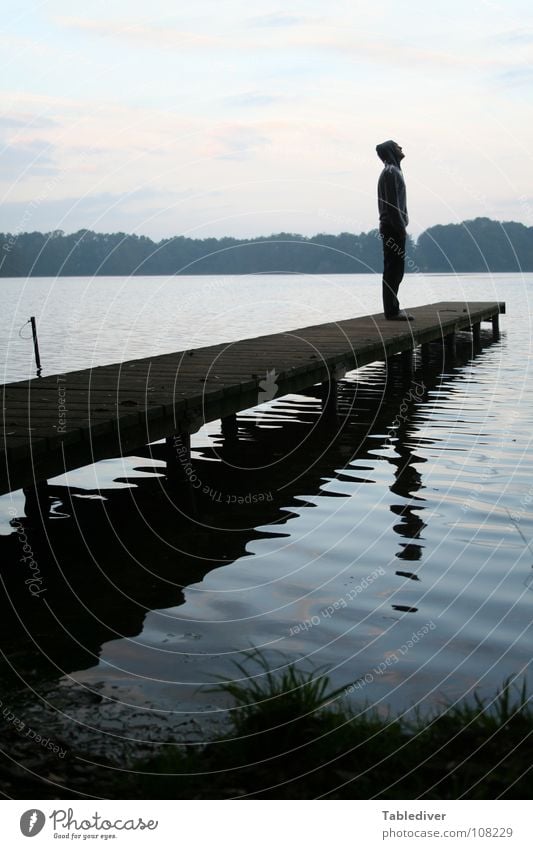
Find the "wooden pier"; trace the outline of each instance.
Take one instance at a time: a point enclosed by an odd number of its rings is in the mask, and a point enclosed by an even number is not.
[[[498,335],[498,316],[506,310],[503,302],[440,302],[411,309],[415,322],[387,321],[381,313],[238,341],[12,383],[2,386],[3,406],[0,470],[0,493],[33,487],[67,471],[107,458],[121,456],[156,440],[181,434],[182,445],[187,445],[187,436],[205,423],[221,418],[227,434],[234,429],[234,415],[263,401],[306,389],[319,382],[330,387],[326,397],[331,407],[336,381],[347,371],[440,340],[451,353],[457,331],[472,330],[474,351],[480,344],[480,322],[491,321],[494,334]]]

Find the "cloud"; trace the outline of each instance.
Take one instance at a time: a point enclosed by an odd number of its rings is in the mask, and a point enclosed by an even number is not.
[[[533,29],[524,28],[522,29],[510,30],[499,33],[490,39],[492,43],[496,42],[496,43],[508,45],[519,45],[517,44],[530,45],[533,41]]]
[[[18,143],[6,143],[2,146],[0,142],[0,179],[9,181],[13,185],[19,178],[37,175],[56,175],[60,170],[49,154],[53,147],[47,142],[37,139],[30,142]]]
[[[15,129],[22,128],[26,129],[43,128],[48,128],[57,125],[57,122],[44,116],[37,116],[29,114],[18,117],[12,114],[13,115],[0,116],[0,129]]]
[[[191,50],[213,48],[224,46],[224,40],[217,37],[200,33],[188,32],[165,26],[156,26],[142,22],[134,23],[128,21],[114,20],[103,20],[63,16],[55,19],[58,24],[63,27],[99,36],[116,38],[147,47],[171,49]]]
[[[402,66],[409,68],[416,66],[430,67],[435,66],[445,68],[470,66],[476,69],[480,65],[494,65],[493,60],[475,55],[466,54],[461,51],[444,51],[411,45],[392,39],[377,41],[358,39],[341,33],[305,32],[292,37],[291,42],[294,48],[320,49],[344,55],[356,60],[369,61],[383,65]]]
[[[101,159],[100,167],[105,169],[125,166],[127,162],[148,156],[165,158],[174,153],[178,144],[181,150],[186,150],[190,137],[205,131],[205,121],[195,117],[190,118],[173,110],[163,110],[123,104],[101,98],[83,101],[70,98],[41,96],[22,92],[16,99],[17,111],[12,110],[13,120],[6,116],[0,120],[0,131],[4,127],[4,144],[8,143],[13,147],[39,143],[43,146],[47,143],[51,151],[55,148],[54,157],[68,168],[75,167],[78,175],[86,170],[93,170],[97,165],[96,160]],[[10,93],[5,89],[0,95],[7,101]],[[80,155],[85,162],[78,162]]]
[[[146,188],[129,192],[120,193],[104,192],[71,197],[55,198],[45,196],[39,197],[31,203],[18,201],[4,203],[0,208],[0,232],[38,231],[47,232],[56,229],[62,229],[68,232],[75,232],[81,229],[93,229],[99,231],[114,232],[137,228],[146,229],[146,222],[152,217],[156,218],[161,211],[172,209],[190,195],[190,191],[176,192],[159,191]],[[150,203],[157,204],[151,208]]]
[[[210,133],[209,139],[202,149],[202,153],[207,156],[219,159],[241,161],[251,158],[252,154],[256,149],[265,145],[269,142],[269,138],[257,129],[253,127],[240,124],[225,124]]]
[[[530,65],[524,65],[511,68],[501,72],[496,75],[496,80],[502,83],[506,86],[513,86],[511,87],[530,85],[533,80],[533,67]]]
[[[257,16],[248,19],[247,24],[252,27],[290,27],[307,23],[308,18],[296,16],[279,12],[275,12],[269,14]]]
[[[37,56],[49,58],[54,55],[54,48],[45,40],[37,40],[16,35],[12,32],[8,34],[0,34],[0,48],[4,53],[15,51],[18,55],[26,52],[31,53]]]
[[[349,27],[325,28],[318,18],[300,17],[278,13],[248,18],[248,26],[258,30],[272,28],[279,30],[274,37],[270,33],[256,38],[245,37],[234,30],[227,37],[200,32],[185,31],[168,26],[155,25],[142,21],[95,19],[65,16],[54,19],[63,27],[101,37],[112,38],[149,48],[189,51],[217,51],[246,53],[271,52],[274,38],[277,51],[283,50],[292,55],[297,51],[317,51],[332,52],[356,61],[371,62],[378,65],[411,68],[428,67],[453,68],[498,66],[499,62],[489,54],[462,50],[439,50],[411,44],[395,39],[383,39],[374,41],[353,35]]]
[[[286,97],[283,95],[276,95],[258,92],[259,91],[250,91],[226,97],[225,102],[230,105],[254,108],[259,107],[269,106],[273,104],[285,101]]]

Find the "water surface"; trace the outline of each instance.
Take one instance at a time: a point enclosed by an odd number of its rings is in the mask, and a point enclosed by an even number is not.
[[[350,373],[340,385],[337,420],[321,420],[318,387],[241,414],[238,441],[224,440],[215,421],[193,436],[195,470],[204,490],[194,504],[181,500],[166,483],[162,445],[82,469],[52,481],[52,519],[46,540],[26,525],[22,492],[0,498],[5,614],[1,625],[8,692],[31,712],[40,710],[35,693],[48,697],[47,722],[68,722],[71,735],[83,729],[94,750],[103,735],[120,735],[130,720],[132,739],[148,735],[146,722],[135,729],[139,711],[175,728],[200,713],[216,716],[228,705],[212,688],[217,676],[234,677],[244,649],[258,646],[277,667],[295,659],[305,668],[328,667],[333,685],[353,684],[347,696],[355,706],[367,701],[382,710],[435,705],[473,692],[491,697],[505,677],[525,673],[531,657],[533,466],[530,445],[532,416],[530,291],[532,275],[409,275],[401,287],[407,307],[439,300],[506,300],[508,315],[501,318],[502,338],[493,342],[489,324],[483,327],[483,350],[474,357],[469,334],[462,334],[456,362],[445,362],[438,346],[409,373],[399,358]],[[6,304],[1,323],[5,381],[33,375],[31,343],[18,335],[30,314],[37,315],[44,373],[53,373],[351,317],[380,310],[378,276],[267,276],[251,277],[123,278],[2,280]],[[48,587],[46,596],[29,598],[20,557],[21,528],[26,529]]]

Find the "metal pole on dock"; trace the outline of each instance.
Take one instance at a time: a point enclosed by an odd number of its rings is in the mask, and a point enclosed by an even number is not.
[[[39,348],[37,334],[35,317],[31,315],[30,319],[32,330],[33,342],[34,346],[35,358],[37,371],[37,375],[40,376],[41,370],[42,370],[40,358]]]

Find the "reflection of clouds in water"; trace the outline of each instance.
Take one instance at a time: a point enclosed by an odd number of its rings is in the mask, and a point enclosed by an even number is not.
[[[125,456],[119,459],[103,460],[97,463],[72,470],[49,480],[49,483],[55,486],[64,486],[88,490],[98,489],[103,490],[111,490],[132,487],[136,485],[120,478],[141,478],[161,475],[165,465],[163,461],[131,456]],[[138,468],[142,464],[143,468]]]

